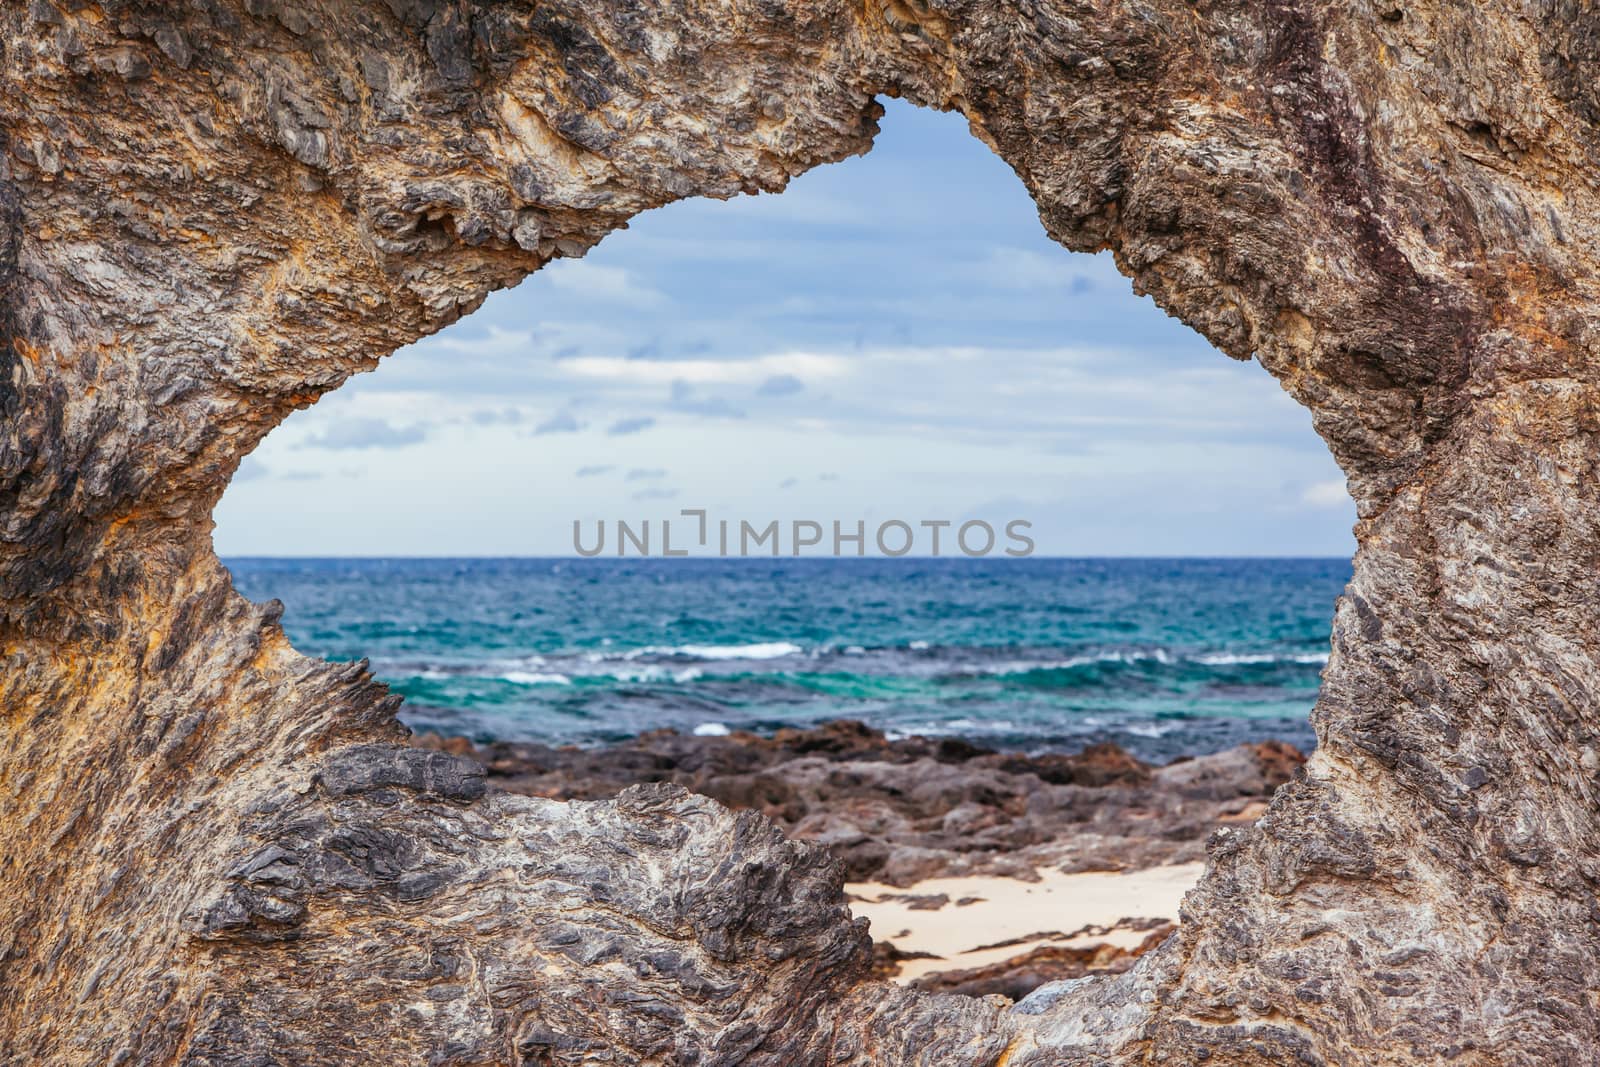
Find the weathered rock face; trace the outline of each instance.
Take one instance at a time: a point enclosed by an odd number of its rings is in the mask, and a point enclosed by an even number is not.
[[[925,879],[980,874],[1036,879],[1036,870],[1091,871],[1132,870],[1205,860],[1205,842],[1216,829],[1254,822],[1268,799],[1305,762],[1298,750],[1278,742],[1248,745],[1155,769],[1113,745],[1096,745],[1077,755],[1000,754],[956,739],[909,738],[891,741],[860,723],[840,720],[811,730],[784,729],[771,739],[741,732],[706,739],[660,730],[611,746],[582,750],[503,741],[477,749],[465,738],[414,737],[416,746],[472,757],[484,767],[491,788],[561,801],[607,799],[634,785],[672,784],[712,798],[735,810],[759,811],[793,839],[823,844],[843,866],[846,880],[908,886]]]
[[[1580,4],[1138,0],[709,0],[703,3],[196,0],[192,5],[12,0],[0,15],[0,351],[0,1042],[9,1062],[850,1063],[1578,1063],[1600,1043],[1600,844],[1600,589],[1595,322],[1600,26]],[[681,197],[779,189],[792,173],[868,149],[881,92],[960,111],[1029,185],[1049,234],[1073,249],[1111,248],[1137,284],[1236,358],[1255,356],[1310,410],[1358,499],[1360,547],[1315,719],[1322,747],[1255,828],[1222,838],[1178,936],[1125,975],[1002,1003],[915,995],[868,980],[868,939],[841,905],[836,868],[753,817],[659,787],[592,804],[488,795],[469,761],[400,747],[392,699],[360,669],[311,662],[287,646],[274,611],[237,597],[208,545],[209,514],[241,456],[289,412],[558,255],[578,255],[637,211]]]

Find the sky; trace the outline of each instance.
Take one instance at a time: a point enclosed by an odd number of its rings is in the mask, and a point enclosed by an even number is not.
[[[798,177],[783,194],[681,202],[644,214],[579,260],[558,260],[441,333],[401,350],[276,429],[245,462],[215,513],[217,550],[225,556],[573,556],[575,519],[590,547],[597,523],[672,519],[678,537],[684,508],[705,509],[712,521],[865,523],[867,531],[897,519],[919,533],[911,554],[928,554],[925,522],[1025,521],[1039,556],[1349,556],[1354,512],[1341,474],[1301,410],[1257,364],[1233,362],[1133,290],[1108,257],[1070,253],[1048,240],[1020,180],[953,116],[889,102],[872,152]]]

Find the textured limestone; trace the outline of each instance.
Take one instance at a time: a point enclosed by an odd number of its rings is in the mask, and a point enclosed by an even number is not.
[[[1561,0],[1235,0],[700,0],[648,5],[591,0],[196,0],[188,4],[12,0],[0,7],[0,823],[0,1049],[15,1063],[997,1063],[1584,1064],[1599,1043],[1600,707],[1595,326],[1600,30],[1587,5]],[[758,819],[661,787],[570,805],[491,795],[467,762],[399,747],[391,698],[358,667],[316,664],[287,646],[273,609],[237,597],[208,545],[209,513],[241,457],[288,413],[558,255],[578,255],[638,211],[681,197],[780,189],[789,175],[869,148],[881,93],[960,111],[1029,186],[1049,234],[1071,249],[1111,248],[1135,283],[1234,357],[1255,357],[1304,405],[1351,481],[1361,542],[1315,718],[1320,751],[1254,828],[1221,837],[1179,935],[1119,978],[1044,989],[1021,1004],[920,996],[867,980],[868,940],[840,904],[837,870]]]

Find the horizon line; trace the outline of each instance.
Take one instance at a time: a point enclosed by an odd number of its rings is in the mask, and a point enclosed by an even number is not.
[[[1087,554],[1081,555],[1036,553],[1023,557],[1008,557],[997,554],[973,557],[961,555],[914,555],[890,556],[879,554],[855,556],[807,555],[758,555],[744,556],[694,555],[666,557],[657,555],[598,556],[517,554],[400,554],[394,555],[218,553],[218,559],[293,561],[345,560],[350,561],[476,561],[605,562],[717,562],[750,563],[793,561],[829,562],[904,561],[934,561],[1022,563],[1031,560],[1071,561],[1131,561],[1298,560],[1317,561],[1336,560],[1353,561],[1353,555],[1303,554]]]

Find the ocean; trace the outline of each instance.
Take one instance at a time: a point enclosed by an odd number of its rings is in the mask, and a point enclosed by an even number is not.
[[[1112,741],[1153,762],[1214,751],[1245,741],[1278,738],[1309,750],[1314,741],[1307,720],[1327,657],[1333,603],[1351,574],[1345,559],[785,559],[779,560],[429,559],[234,559],[227,560],[241,592],[255,600],[281,599],[287,633],[302,652],[340,661],[368,657],[376,674],[406,698],[400,717],[415,729],[473,737],[592,745],[663,727],[704,734],[809,725],[835,718],[860,719],[891,734],[955,736],[1006,749],[1075,751],[1092,742]]]

